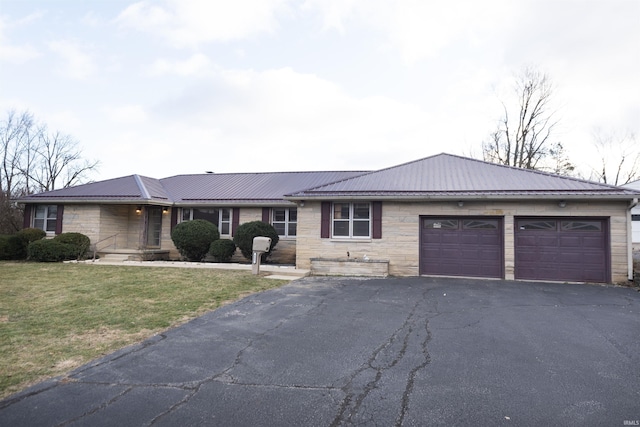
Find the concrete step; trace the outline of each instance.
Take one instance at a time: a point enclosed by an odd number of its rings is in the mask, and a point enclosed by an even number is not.
[[[118,254],[110,253],[102,256],[100,259],[105,262],[120,262],[129,261],[130,259],[130,255],[126,254]]]

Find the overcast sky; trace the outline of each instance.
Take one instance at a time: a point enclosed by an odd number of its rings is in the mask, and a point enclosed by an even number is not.
[[[170,0],[160,1],[0,0],[0,112],[27,109],[52,128],[76,137],[86,158],[102,161],[94,181],[136,173],[157,178],[187,173],[378,169],[444,152],[481,157],[481,144],[494,128],[502,110],[499,99],[509,93],[514,73],[530,64],[549,74],[556,87],[554,106],[561,121],[556,137],[582,169],[597,163],[592,134],[594,130],[640,133],[640,0],[506,0],[502,1],[352,0]]]

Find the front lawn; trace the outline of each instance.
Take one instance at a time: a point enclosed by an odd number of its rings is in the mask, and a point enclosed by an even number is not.
[[[183,323],[223,304],[254,292],[280,286],[285,282],[252,275],[250,272],[206,269],[110,266],[83,264],[0,262],[0,399],[44,379],[63,374],[95,358],[127,345],[141,341],[163,330]]]

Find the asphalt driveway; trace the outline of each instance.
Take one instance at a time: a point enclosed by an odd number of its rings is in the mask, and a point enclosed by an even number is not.
[[[185,426],[194,425],[247,426],[325,426],[358,425],[403,426],[452,425],[640,425],[640,293],[630,288],[601,286],[458,279],[414,278],[365,279],[305,278],[275,290],[253,295],[149,340],[90,363],[67,376],[46,382],[0,402],[0,426],[88,425],[93,426]]]

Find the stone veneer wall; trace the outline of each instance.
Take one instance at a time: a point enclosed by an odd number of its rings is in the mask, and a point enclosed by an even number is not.
[[[610,217],[611,270],[613,282],[628,281],[627,202],[582,202],[567,200],[565,208],[559,208],[557,201],[524,201],[518,202],[465,201],[463,207],[458,207],[457,202],[402,202],[384,201],[382,208],[382,238],[366,240],[344,239],[321,239],[320,234],[321,202],[305,201],[305,207],[298,207],[298,228],[296,262],[297,268],[310,269],[312,258],[346,258],[349,251],[350,257],[361,258],[366,255],[371,259],[389,260],[389,274],[399,276],[419,276],[419,219],[421,215],[484,216],[499,216],[504,218],[504,235],[505,279],[514,279],[515,258],[514,239],[514,216],[547,216]]]

